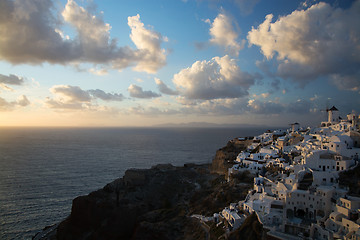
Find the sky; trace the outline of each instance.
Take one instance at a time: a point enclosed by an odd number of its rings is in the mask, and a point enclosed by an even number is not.
[[[326,108],[336,105],[343,117],[352,112],[360,113],[360,1],[335,0],[327,1],[308,0],[304,1],[274,0],[97,0],[0,0],[0,126],[93,126],[99,127],[122,126],[151,126],[170,123],[206,122],[224,125],[235,124],[285,126],[297,121],[304,126],[314,126],[326,120]]]

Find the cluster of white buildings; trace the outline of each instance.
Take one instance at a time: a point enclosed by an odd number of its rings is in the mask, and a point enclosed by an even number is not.
[[[229,169],[229,181],[231,175],[243,171],[248,171],[256,175],[253,188],[244,200],[232,205],[221,212],[220,216],[228,222],[232,229],[239,227],[245,218],[245,214],[256,212],[268,235],[275,239],[360,239],[360,198],[348,195],[348,190],[341,187],[338,182],[339,173],[353,168],[359,163],[360,147],[360,116],[349,114],[346,119],[341,119],[336,108],[332,107],[328,112],[328,121],[322,122],[320,127],[312,129],[302,129],[298,123],[292,124],[290,129],[286,131],[279,130],[265,133],[259,136],[254,137],[252,145],[238,155],[235,165]],[[274,169],[271,173],[266,171],[270,168]]]

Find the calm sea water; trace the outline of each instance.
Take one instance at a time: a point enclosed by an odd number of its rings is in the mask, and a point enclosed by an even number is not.
[[[264,129],[230,129],[226,128],[220,129],[197,129],[191,128],[185,129],[175,128],[169,129],[161,128],[155,129],[133,128],[0,128],[0,239],[29,239],[46,226],[59,222],[68,216],[71,210],[72,199],[80,195],[85,195],[104,186],[118,177],[122,177],[126,169],[133,168],[148,168],[156,164],[165,163],[181,166],[185,163],[210,163],[215,154],[216,150],[225,145],[227,141],[235,137],[253,135],[262,133]]]

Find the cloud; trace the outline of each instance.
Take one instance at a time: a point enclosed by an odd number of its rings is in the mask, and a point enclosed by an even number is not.
[[[305,114],[310,112],[311,111],[312,103],[306,100],[298,100],[294,102],[284,102],[282,103],[269,100],[270,101],[262,101],[251,99],[250,99],[247,106],[250,113],[261,114],[269,115],[280,114],[293,114],[291,113],[300,114]]]
[[[24,107],[29,105],[30,103],[30,102],[26,96],[24,95],[22,95],[18,97],[17,102],[16,100],[17,105],[19,105]]]
[[[1,74],[0,75],[0,88],[1,88],[8,91],[13,91],[13,89],[7,85],[23,85],[24,83],[24,79],[21,77],[11,74],[8,76]]]
[[[0,97],[0,111],[11,111],[13,109],[14,105],[12,103],[8,102],[3,98]]]
[[[140,87],[134,84],[131,84],[128,89],[128,93],[129,92],[131,97],[138,98],[145,98],[147,99],[152,98],[156,98],[162,96],[158,94],[151,91],[142,91],[144,90]]]
[[[227,53],[236,56],[238,56],[240,50],[244,47],[245,41],[244,39],[241,43],[241,44],[237,42],[238,34],[234,31],[230,18],[223,13],[220,13],[214,20],[212,24],[211,23],[210,33],[211,37],[210,42],[211,43],[218,45],[224,48]]]
[[[335,74],[331,76],[331,82],[341,90],[360,91],[360,74],[358,74],[343,76],[339,74]]]
[[[265,21],[256,28],[252,28],[247,37],[250,45],[256,45],[260,47],[262,53],[268,60],[276,58],[278,64],[275,75],[285,78],[291,79],[303,86],[310,81],[322,76],[330,77],[335,74],[339,76],[343,79],[349,76],[360,76],[360,71],[359,67],[360,61],[360,1],[355,1],[349,9],[334,8],[328,4],[321,2],[311,6],[305,10],[297,10],[288,15],[280,17],[273,23],[273,14],[267,15]],[[357,86],[356,82],[349,81],[349,85],[344,88],[351,89]]]
[[[312,105],[311,101],[300,99],[293,103],[289,103],[287,106],[286,111],[288,113],[302,114],[306,114],[310,112]]]
[[[99,99],[106,101],[122,101],[124,97],[122,94],[117,94],[107,93],[102,90],[98,89],[92,90],[84,90],[77,86],[65,85],[56,85],[50,88],[50,92],[54,95],[54,98],[47,98],[45,103],[49,108],[62,109],[84,109],[95,110],[100,108],[103,106],[95,106],[92,102],[92,100]]]
[[[273,114],[279,114],[283,112],[284,110],[284,106],[278,103],[271,101],[265,101],[263,102],[258,100],[250,99],[248,102],[248,104],[249,112],[257,114],[266,114],[264,115]]]
[[[9,102],[3,98],[0,97],[0,111],[10,111],[14,110],[16,106],[24,107],[28,106],[30,103],[30,102],[25,95],[20,95],[16,101]]]
[[[190,67],[182,70],[173,76],[173,81],[177,89],[181,95],[189,99],[200,99],[205,100],[225,98],[237,98],[247,96],[249,87],[254,84],[256,77],[246,72],[241,71],[235,60],[227,55],[223,57],[215,57],[209,61],[197,61]]]
[[[144,71],[149,73],[153,73],[166,64],[166,59],[165,50],[161,49],[160,46],[164,39],[159,33],[145,28],[140,20],[140,16],[129,17],[129,26],[131,29],[131,37],[138,49],[133,49],[128,46],[118,47],[116,39],[111,39],[110,34],[111,26],[103,20],[101,15],[94,15],[90,13],[84,8],[80,6],[73,0],[69,0],[61,14],[55,14],[56,10],[51,1],[35,0],[2,0],[0,12],[0,60],[4,60],[14,64],[30,63],[31,64],[40,64],[47,62],[53,64],[66,64],[70,63],[74,64],[89,63],[106,65],[109,67],[120,70],[133,65],[137,71]],[[75,37],[71,38],[65,35],[61,29],[64,23],[68,24],[75,29]]]
[[[15,85],[22,85],[24,83],[24,79],[21,77],[11,74],[8,76],[1,74],[0,75],[0,83],[4,84]]]
[[[95,75],[102,76],[104,76],[108,74],[108,70],[106,69],[99,69],[91,68],[90,67],[89,72]]]
[[[233,99],[217,99],[201,101],[194,101],[190,102],[178,100],[185,105],[181,109],[182,114],[190,114],[211,115],[215,116],[222,115],[237,115],[245,113],[247,110],[247,98],[237,98]]]
[[[50,88],[50,92],[57,96],[61,101],[69,103],[79,102],[80,103],[86,103],[91,101],[91,96],[88,92],[83,90],[79,87],[77,86],[63,85],[57,85]]]
[[[88,93],[92,95],[94,98],[98,98],[103,100],[106,101],[120,101],[124,100],[124,96],[121,94],[113,93],[115,94],[109,93],[107,93],[102,90],[98,89],[94,89],[96,90],[88,90]]]
[[[177,95],[179,94],[178,91],[173,90],[169,88],[166,84],[159,79],[157,78],[155,78],[155,81],[160,92],[164,94],[171,95]]]
[[[136,16],[128,17],[128,24],[131,29],[130,39],[131,39],[139,50],[136,53],[137,58],[139,59],[137,64],[134,70],[139,71],[144,71],[150,73],[155,73],[158,69],[166,64],[166,57],[165,50],[160,48],[161,43],[164,39],[168,41],[166,37],[163,38],[160,33],[150,30],[146,29],[140,19],[139,13]]]

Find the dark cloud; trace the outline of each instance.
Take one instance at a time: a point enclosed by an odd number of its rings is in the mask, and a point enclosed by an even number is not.
[[[312,107],[312,103],[310,101],[306,100],[304,100],[300,99],[300,100],[295,101],[297,102],[290,103],[286,106],[286,110],[284,110],[288,113],[305,114],[309,113]]]
[[[351,75],[345,75],[335,74],[331,76],[331,82],[340,89],[343,90],[347,90],[360,92],[360,71],[359,74]]]

